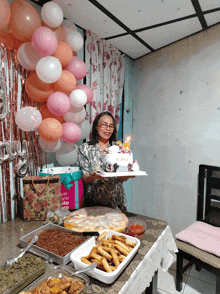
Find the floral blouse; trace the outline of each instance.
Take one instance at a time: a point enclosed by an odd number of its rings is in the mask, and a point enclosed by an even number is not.
[[[93,183],[89,184],[84,184],[84,205],[88,207],[89,206],[103,206],[115,208],[119,208],[123,212],[127,212],[127,203],[125,194],[122,182],[119,182],[116,177],[111,177],[107,178],[96,179]],[[103,164],[103,154],[98,145],[89,145],[88,143],[84,143],[78,147],[79,165],[81,169],[83,174],[87,174],[93,171],[100,169]]]

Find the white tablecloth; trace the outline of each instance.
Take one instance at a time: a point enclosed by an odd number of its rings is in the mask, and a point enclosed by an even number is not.
[[[164,271],[167,271],[172,263],[175,254],[178,250],[176,246],[175,241],[169,226],[167,226],[154,244],[144,257],[142,261],[138,266],[118,294],[136,294],[143,293],[147,287],[149,287],[155,272],[161,267]],[[144,248],[142,248],[140,253],[144,255]],[[131,263],[128,267],[132,267],[132,262]],[[147,241],[144,241],[148,247]],[[133,267],[135,267],[135,264],[133,264]]]

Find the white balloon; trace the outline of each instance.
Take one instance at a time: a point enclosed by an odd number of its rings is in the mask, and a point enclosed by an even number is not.
[[[91,128],[91,126],[88,120],[84,120],[79,126],[81,130],[81,138],[79,139],[84,139],[89,137]]]
[[[63,12],[60,6],[56,3],[52,1],[46,3],[42,6],[41,13],[42,20],[43,20],[45,24],[52,28],[53,28],[57,27],[61,25],[63,21]]]
[[[81,107],[86,104],[87,100],[87,96],[85,92],[83,90],[77,89],[71,92],[69,96],[72,106],[77,107]]]
[[[60,165],[66,166],[75,165],[78,161],[78,147],[76,144],[72,143],[63,143],[60,150],[58,150],[55,154],[56,159]]]
[[[59,60],[59,59],[56,58],[52,56],[46,56],[48,57],[44,57],[39,60],[36,66],[36,72],[38,76],[43,82],[48,83],[53,83],[57,81],[61,76],[62,72],[62,66]]]
[[[44,150],[46,152],[51,153],[49,152],[54,152],[58,151],[61,147],[62,146],[61,139],[57,140],[58,141],[50,142],[46,141],[40,137],[39,138],[38,142],[42,150]]]
[[[64,115],[64,120],[68,122],[72,122],[76,124],[80,124],[81,123],[85,120],[86,112],[84,106],[83,109],[79,112],[68,112],[68,113]]]
[[[39,110],[38,110],[33,107],[29,106],[21,108],[16,114],[15,117],[15,121],[17,125],[21,130],[29,132],[30,131],[35,131],[39,126],[42,121],[42,116]]]
[[[61,25],[64,30],[66,36],[69,32],[73,31],[77,31],[77,28],[74,23],[70,20],[64,19],[62,25]]]
[[[66,43],[70,46],[73,51],[77,51],[81,49],[83,47],[83,43],[84,43],[82,35],[77,31],[69,31],[71,32],[67,33],[66,38]]]
[[[27,43],[23,43],[19,48],[17,54],[18,60],[22,67],[23,67],[27,70],[31,71],[35,71],[36,69],[36,65],[38,62],[42,57],[42,56],[35,51],[31,42],[25,42]]]

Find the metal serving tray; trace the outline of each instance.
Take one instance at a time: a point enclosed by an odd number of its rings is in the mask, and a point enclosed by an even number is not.
[[[84,234],[75,232],[71,230],[52,223],[48,223],[35,230],[28,234],[20,238],[20,245],[23,247],[25,247],[30,243],[26,241],[31,238],[35,235],[41,232],[46,229],[53,228],[59,229],[59,230],[67,232],[70,232],[75,235],[84,237],[86,235]],[[84,243],[85,241],[84,242],[67,254],[66,256],[62,257],[55,254],[37,246],[36,245],[32,245],[32,248],[37,250],[49,256],[51,264],[52,263],[56,263],[60,265],[65,265],[70,262],[70,257],[71,253]],[[88,236],[86,241],[91,237]],[[31,247],[29,251],[31,252]],[[97,233],[92,233],[95,234]]]

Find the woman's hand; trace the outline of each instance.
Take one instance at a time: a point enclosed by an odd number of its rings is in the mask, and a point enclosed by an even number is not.
[[[101,179],[102,177],[95,171],[94,171],[89,174],[84,174],[82,177],[84,185],[85,184],[93,183],[96,179]]]

